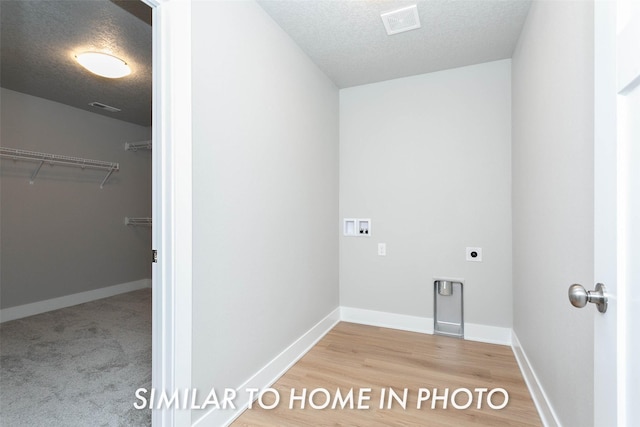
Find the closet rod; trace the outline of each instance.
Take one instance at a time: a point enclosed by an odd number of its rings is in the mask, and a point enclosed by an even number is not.
[[[31,176],[30,183],[33,184],[35,179],[44,163],[52,165],[57,164],[65,166],[102,170],[108,170],[107,174],[101,183],[99,188],[102,188],[113,172],[119,170],[119,164],[117,163],[94,160],[75,157],[30,151],[5,147],[0,147],[0,157],[16,160],[31,161],[39,162],[39,164]]]
[[[126,142],[125,145],[125,150],[130,151],[137,151],[140,149],[152,150],[152,141],[150,140],[148,141],[136,142],[132,143]]]
[[[125,225],[140,226],[152,226],[152,218],[148,217],[125,217]]]

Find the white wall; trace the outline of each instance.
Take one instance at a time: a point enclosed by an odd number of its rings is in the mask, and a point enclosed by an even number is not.
[[[38,163],[2,159],[0,201],[2,210],[1,223],[1,308],[13,307],[151,278],[151,229],[126,227],[124,223],[124,216],[151,216],[151,158],[149,152],[131,152],[123,150],[125,141],[150,140],[151,129],[6,89],[1,89],[1,146],[120,163],[120,170],[114,173],[101,190],[100,184],[107,172],[65,167],[43,165],[33,185],[28,182]]]
[[[593,308],[578,310],[570,306],[567,297],[568,285],[579,282],[590,289],[593,284],[593,44],[593,4],[589,2],[540,2],[533,3],[513,58],[513,230],[514,330],[562,425],[569,426],[592,426],[593,378]]]
[[[319,321],[338,307],[338,238],[335,225],[338,214],[338,90],[255,2],[221,2],[194,2],[192,10],[193,72],[193,360],[192,370],[193,386],[200,390],[239,386]]]
[[[510,73],[510,59],[340,90],[340,217],[372,218],[372,234],[370,238],[340,237],[340,299],[343,306],[428,318],[433,318],[433,276],[465,278],[465,322],[510,328],[512,320],[511,264]],[[483,263],[465,261],[466,246],[483,247]],[[387,243],[387,257],[377,256],[377,242]]]

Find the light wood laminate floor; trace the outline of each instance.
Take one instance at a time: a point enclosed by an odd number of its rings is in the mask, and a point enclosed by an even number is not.
[[[540,426],[541,422],[510,347],[469,341],[453,338],[408,332],[341,322],[275,383],[272,387],[278,391],[280,402],[274,409],[264,409],[257,403],[243,413],[232,425],[236,427],[243,426],[461,426],[469,425],[500,426]],[[337,409],[312,409],[307,398],[316,389],[328,390],[331,402],[339,388],[342,398],[354,388],[354,406],[358,404],[358,391],[370,396],[369,409],[341,409],[341,403],[337,401]],[[491,389],[502,388],[508,392],[509,400],[505,409],[491,409],[487,402],[487,392],[478,400],[477,388]],[[440,397],[448,387],[449,397],[446,410],[441,400],[436,400],[436,407],[432,410],[432,399],[423,401],[421,409],[416,409],[420,389],[428,389],[432,395],[435,387]],[[454,409],[450,399],[455,389],[466,388],[472,393],[472,403],[468,409]],[[380,394],[389,395],[389,388],[393,388],[400,397],[407,388],[406,410],[394,399],[391,409],[386,408],[387,400],[380,406]],[[292,388],[299,397],[303,389],[307,390],[306,408],[300,409],[300,401],[294,401],[294,409],[289,409]],[[465,407],[470,400],[466,392],[458,392],[456,400],[458,407]],[[323,391],[316,391],[314,403],[321,407],[327,398]],[[504,399],[499,391],[492,396],[493,406],[500,407]],[[263,406],[273,403],[274,393],[264,393]],[[368,394],[365,388],[372,388]]]

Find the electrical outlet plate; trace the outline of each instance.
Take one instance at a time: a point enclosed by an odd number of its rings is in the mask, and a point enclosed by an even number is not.
[[[378,255],[381,256],[386,256],[386,243],[378,243]]]
[[[466,247],[466,261],[477,262],[482,262],[482,248],[478,247]]]

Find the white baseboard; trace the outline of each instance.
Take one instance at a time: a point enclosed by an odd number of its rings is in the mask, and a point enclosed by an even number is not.
[[[472,341],[475,341],[508,346],[512,344],[511,337],[512,339],[512,329],[510,328],[498,327],[464,322],[464,331],[465,339]]]
[[[249,395],[246,390],[252,388],[262,390],[271,386],[292,366],[303,356],[340,321],[428,334],[433,334],[433,319],[429,318],[391,313],[348,307],[339,307],[318,323],[255,374],[237,389],[237,396],[234,400],[237,409],[230,409],[224,410],[212,409],[203,415],[193,423],[194,427],[209,427],[228,426],[245,411],[249,404]],[[496,344],[510,345],[517,340],[511,329],[484,325],[465,323],[465,339]],[[556,424],[546,422],[532,389],[531,393],[545,425],[552,426]],[[518,360],[522,372],[527,380],[522,363]],[[517,359],[518,355],[514,347]]]
[[[249,405],[249,394],[245,391],[250,388],[264,390],[272,385],[340,321],[340,309],[337,308],[314,326],[286,349],[277,356],[237,389],[237,398],[233,401],[238,405],[236,410],[211,410],[193,423],[193,427],[210,427],[229,426]]]
[[[350,307],[341,307],[341,320],[347,322],[362,324],[367,325],[429,334],[433,334],[433,318],[429,318],[376,311]]]
[[[422,317],[390,313],[349,307],[341,307],[341,319],[342,321],[407,331],[430,334],[434,334],[433,318]],[[491,326],[469,323],[465,323],[464,327],[465,331],[464,335],[467,340],[497,344],[506,345],[511,345],[511,329],[507,328]]]
[[[542,422],[545,427],[556,427],[561,425],[556,414],[551,405],[533,369],[530,364],[528,359],[514,331],[512,331],[512,347],[515,357],[528,388]]]
[[[139,280],[93,290],[51,299],[8,308],[0,310],[0,323],[43,313],[88,302],[128,292],[151,287],[151,279],[142,279]]]

